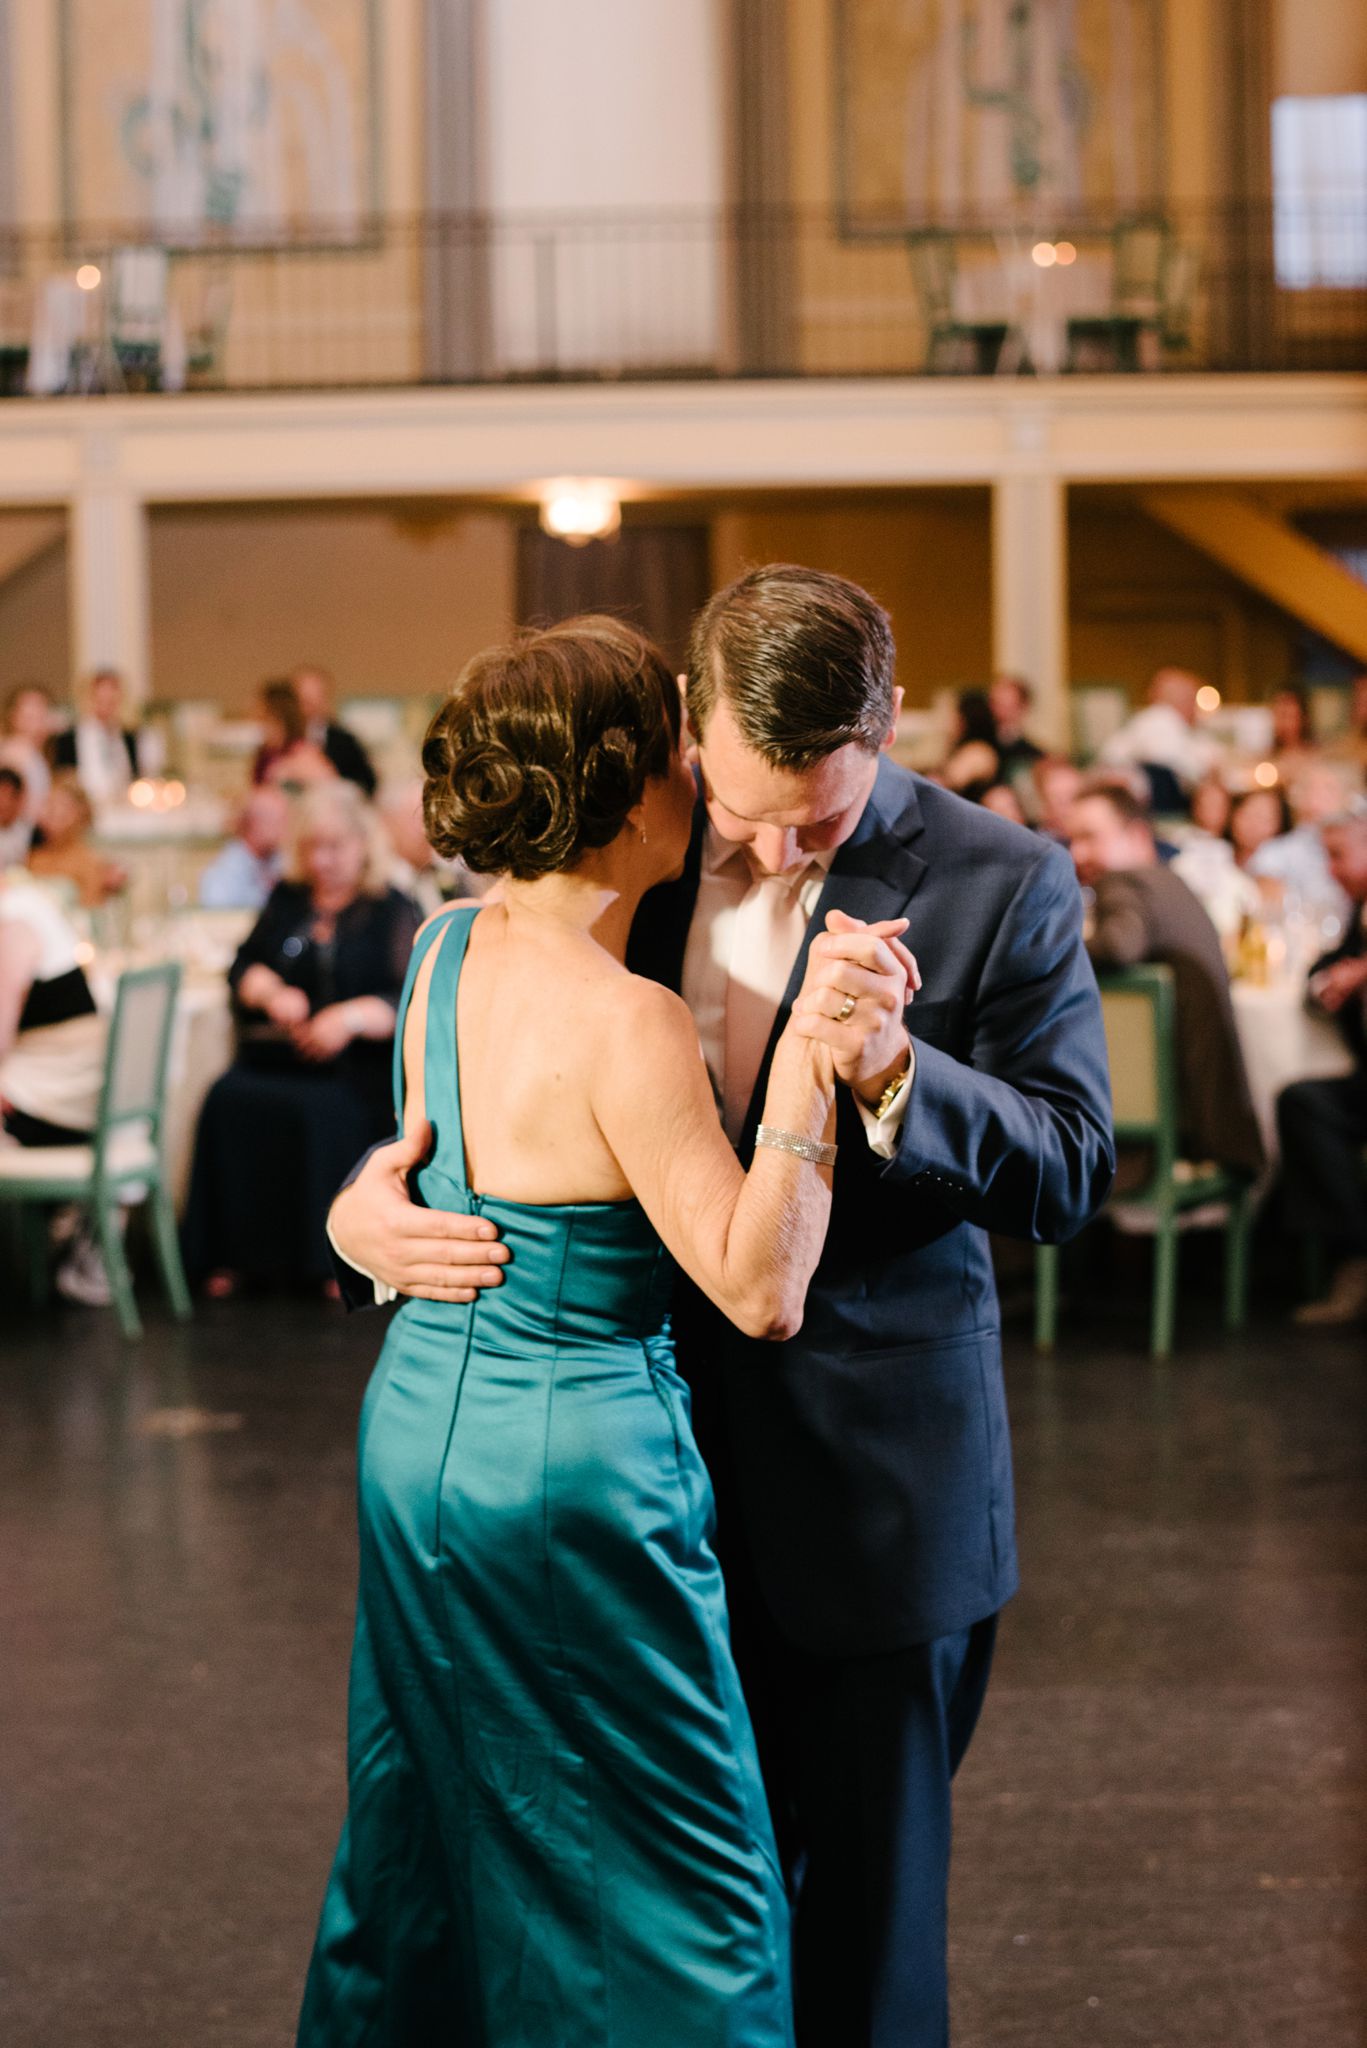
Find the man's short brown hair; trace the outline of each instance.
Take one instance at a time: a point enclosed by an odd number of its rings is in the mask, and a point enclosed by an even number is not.
[[[1149,808],[1126,783],[1100,774],[1087,780],[1076,794],[1075,802],[1099,799],[1107,803],[1117,818],[1126,825],[1139,825],[1152,832],[1152,819]]]
[[[895,652],[889,616],[866,591],[847,579],[790,564],[775,564],[751,571],[712,597],[695,622],[688,652],[688,706],[691,725],[701,739],[719,696],[727,702],[744,742],[773,766],[800,770],[852,743],[877,754],[892,724]]]

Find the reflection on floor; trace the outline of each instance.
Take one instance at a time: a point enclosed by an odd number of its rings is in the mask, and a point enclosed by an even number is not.
[[[1008,1613],[985,1721],[961,1777],[953,1926],[958,2048],[1061,2048],[1098,2042],[1191,2048],[1358,2048],[1367,1958],[1367,1780],[1363,1736],[1367,1546],[1363,1334],[1291,1340],[1281,1321],[1229,1345],[1199,1303],[1170,1368],[1149,1365],[1139,1315],[1070,1317],[1052,1365],[1010,1347],[1026,1590]],[[7,1313],[0,1373],[0,1686],[4,1691],[0,1911],[8,1960],[0,1987],[0,2038],[37,2048],[281,2048],[289,2033],[342,1803],[343,1710],[354,1576],[353,1427],[380,1325],[301,1303],[242,1303],[205,1313],[187,1332],[156,1319],[143,1347],[123,1348],[103,1314],[73,1310],[43,1323]]]

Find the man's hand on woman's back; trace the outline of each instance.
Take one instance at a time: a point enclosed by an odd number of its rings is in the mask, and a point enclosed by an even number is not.
[[[335,1247],[349,1265],[407,1296],[450,1302],[472,1302],[482,1288],[500,1284],[508,1253],[490,1222],[475,1216],[429,1209],[412,1202],[406,1177],[423,1163],[431,1147],[430,1126],[424,1122],[371,1154],[352,1183],[335,1197],[327,1223]]]

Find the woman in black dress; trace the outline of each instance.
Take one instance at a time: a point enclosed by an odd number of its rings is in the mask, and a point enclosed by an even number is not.
[[[356,787],[338,780],[315,787],[300,803],[290,875],[276,886],[229,972],[239,1034],[237,1059],[209,1092],[199,1126],[184,1233],[187,1268],[218,1294],[230,1293],[239,1278],[328,1283],[325,1211],[355,1156],[391,1130],[390,1064],[395,1012],[420,914],[413,902],[386,882],[386,854],[377,822]]]

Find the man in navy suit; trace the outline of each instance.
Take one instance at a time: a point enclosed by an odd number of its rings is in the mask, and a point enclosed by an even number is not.
[[[776,1347],[743,1337],[684,1283],[675,1309],[680,1361],[694,1385],[699,1437],[713,1470],[735,1642],[795,1901],[795,1987],[800,2048],[940,2048],[947,2041],[946,1920],[951,1781],[983,1704],[998,1612],[1017,1587],[1010,1453],[989,1231],[1054,1243],[1080,1230],[1106,1197],[1114,1167],[1105,1045],[1073,868],[1064,850],[899,768],[886,757],[900,704],[888,618],[867,594],[845,580],[782,565],[754,571],[711,600],[694,630],[686,689],[702,795],[686,872],[643,902],[628,964],[682,991],[696,1017],[722,1115],[744,1163],[750,1159],[773,1046],[792,1005],[819,1019],[842,1081],[832,1222],[798,1336]],[[477,1219],[424,1212],[407,1201],[404,1175],[423,1153],[417,1136],[375,1151],[333,1207],[333,1241],[354,1269],[401,1291],[462,1300],[497,1280],[501,1251]],[[865,927],[905,916],[917,967]]]

